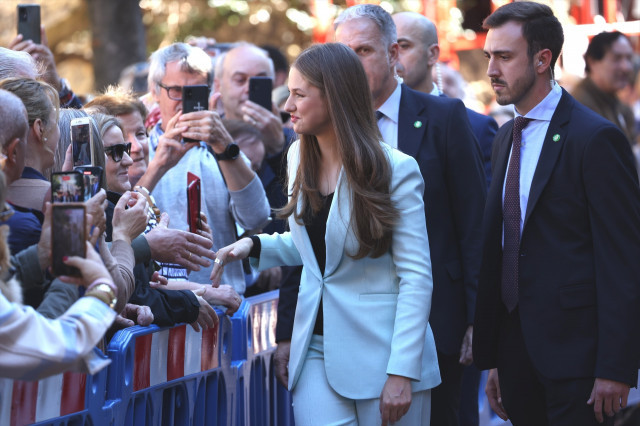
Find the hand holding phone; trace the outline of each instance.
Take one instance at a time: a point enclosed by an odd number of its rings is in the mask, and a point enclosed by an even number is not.
[[[17,33],[23,35],[23,40],[31,40],[37,44],[41,44],[41,29],[40,6],[37,4],[18,4],[17,9]]]
[[[196,111],[208,110],[209,87],[206,85],[191,85],[189,86],[183,86],[182,91],[182,110],[183,114]],[[184,142],[198,142],[196,139],[184,138]]]
[[[63,261],[63,258],[73,256],[86,257],[86,212],[84,204],[78,203],[54,203],[52,206],[52,224],[51,228],[52,252],[52,271],[55,276],[63,275],[72,276],[80,276],[80,269],[66,265]]]
[[[190,172],[187,173],[188,184],[187,188],[188,216],[189,232],[197,234],[199,229],[201,228],[200,218],[201,204],[201,181],[198,176]]]

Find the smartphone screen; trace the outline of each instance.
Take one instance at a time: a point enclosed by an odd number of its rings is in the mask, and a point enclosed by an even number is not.
[[[79,171],[71,171],[69,172],[56,172],[52,173],[51,184],[51,188],[52,202],[64,203],[71,202],[82,202],[85,200],[84,177]]]
[[[79,166],[92,166],[92,154],[93,150],[92,143],[90,118],[86,117],[85,118],[73,119],[71,123],[71,136],[74,167]]]
[[[88,201],[92,197],[100,190],[101,186],[102,171],[102,167],[96,166],[79,166],[74,168],[74,171],[81,173],[83,177],[84,191],[84,201]]]
[[[188,217],[189,231],[196,234],[200,227],[201,195],[200,197],[201,185],[201,181],[198,176],[188,171],[187,175],[188,183],[187,190],[188,212]]]
[[[18,21],[17,26],[17,33],[23,35],[23,40],[31,40],[37,44],[41,44],[40,6],[36,4],[19,4],[17,7],[17,17]]]
[[[86,257],[86,225],[85,206],[82,204],[72,204],[66,203],[62,204],[54,203],[52,206],[52,224],[51,228],[52,254],[52,268],[53,274],[57,276],[61,275],[80,276],[80,271],[76,268],[65,265],[62,259],[66,256],[75,256]]]
[[[249,100],[261,106],[269,111],[272,111],[272,103],[271,99],[272,91],[272,79],[269,77],[251,77],[249,80]]]
[[[196,111],[208,110],[209,87],[206,85],[192,85],[190,86],[183,86],[182,91],[182,110],[183,114]],[[183,138],[184,142],[198,142],[198,141],[188,138]]]

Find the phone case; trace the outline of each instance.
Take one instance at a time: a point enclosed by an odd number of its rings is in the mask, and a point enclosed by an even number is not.
[[[30,40],[39,45],[41,42],[40,6],[36,4],[19,4],[17,7],[17,16],[18,22],[17,27],[17,33],[23,35],[23,40]]]
[[[78,203],[53,203],[52,208],[51,244],[52,250],[52,271],[55,276],[63,275],[74,276],[81,276],[80,271],[76,268],[65,265],[62,259],[66,256],[75,256],[86,257],[86,221],[85,208],[84,204]]]
[[[249,81],[249,100],[261,106],[269,111],[272,111],[272,103],[271,99],[272,91],[272,79],[269,77],[251,77]]]
[[[184,86],[182,90],[182,104],[183,102],[182,110],[183,114],[196,111],[208,110],[209,87],[206,85],[192,85],[190,86]],[[188,138],[184,138],[184,142],[199,142],[195,140]]]
[[[200,224],[201,198],[200,199],[201,183],[200,177],[188,171],[187,176],[188,184],[187,188],[188,216],[189,231],[196,234],[199,229]]]
[[[81,166],[93,166],[94,151],[93,140],[91,133],[91,123],[74,124],[71,125],[71,134],[72,148],[74,167]]]

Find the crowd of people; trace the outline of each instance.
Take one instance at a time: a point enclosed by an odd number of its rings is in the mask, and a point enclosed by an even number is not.
[[[499,107],[489,116],[464,106],[460,75],[440,64],[437,26],[419,13],[403,12],[392,15],[377,5],[361,4],[347,8],[334,20],[334,42],[309,46],[289,66],[278,49],[244,42],[216,44],[200,37],[162,47],[149,56],[146,93],[117,85],[82,100],[58,73],[43,30],[41,45],[18,35],[0,54],[0,364],[3,377],[34,380],[71,369],[94,374],[108,362],[96,354],[121,327],[190,323],[196,331],[217,326],[216,306],[232,316],[245,296],[280,288],[274,366],[277,379],[292,392],[295,422],[302,425],[478,425],[477,392],[481,370],[490,370],[486,391],[492,410],[515,425],[568,425],[613,424],[613,417],[626,407],[629,388],[636,385],[640,358],[640,192],[636,160],[640,119],[626,99],[637,99],[637,59],[630,39],[619,31],[596,34],[585,53],[586,77],[569,93],[556,82],[554,72],[564,43],[563,27],[547,5],[524,1],[504,4],[485,19],[487,71]],[[51,175],[74,170],[73,120],[89,119],[92,163],[83,166],[97,167],[95,186],[87,197],[69,197],[82,211],[84,226],[69,226],[53,213],[62,203],[52,203]],[[271,109],[249,100],[249,81],[255,77],[271,78],[274,89]],[[183,112],[183,87],[195,85],[209,87],[208,109]],[[87,255],[60,257],[56,236],[74,227]],[[200,212],[191,224],[188,173],[200,178]],[[619,92],[635,84],[636,96],[619,97]]]

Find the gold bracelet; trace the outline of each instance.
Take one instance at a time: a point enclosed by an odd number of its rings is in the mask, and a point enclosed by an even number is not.
[[[160,209],[156,206],[155,201],[153,197],[149,191],[145,187],[138,185],[134,186],[134,190],[142,195],[147,199],[149,206],[152,210],[156,217],[157,221],[160,221],[161,213]]]
[[[94,297],[108,305],[112,309],[114,309],[117,302],[117,298],[112,288],[108,284],[102,283],[96,285],[86,292],[84,296],[89,297]]]

